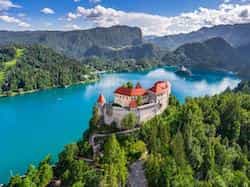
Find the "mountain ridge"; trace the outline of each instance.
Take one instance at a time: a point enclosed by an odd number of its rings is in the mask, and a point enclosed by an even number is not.
[[[178,48],[173,52],[169,52],[161,59],[165,64],[172,65],[184,65],[188,67],[203,68],[203,69],[224,70],[232,71],[239,74],[243,78],[249,78],[249,69],[250,65],[249,56],[247,58],[240,53],[238,48],[233,47],[226,41],[222,38],[217,37],[201,42],[188,43],[183,45]]]
[[[138,45],[142,43],[142,33],[140,28],[134,27],[124,26],[118,25],[116,26],[105,28],[99,27],[87,30],[60,31],[0,31],[0,45],[15,44],[28,45],[35,44],[44,45],[68,56],[68,57],[79,58],[83,58],[85,51],[95,45],[102,47],[114,47],[114,48],[126,46]]]
[[[170,35],[159,37],[147,40],[147,41],[159,46],[159,47],[167,49],[174,50],[178,48],[180,46],[186,43],[198,42],[202,42],[211,38],[218,37],[220,37],[224,39],[230,44],[235,47],[240,47],[238,46],[246,45],[250,43],[250,22],[245,24],[221,25],[210,27],[204,27],[196,31],[191,32],[186,34],[182,34]]]

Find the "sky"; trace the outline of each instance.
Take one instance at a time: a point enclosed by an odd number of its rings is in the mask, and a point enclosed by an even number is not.
[[[52,0],[0,0],[0,30],[12,30],[16,31],[25,30],[78,30],[87,29],[95,27],[109,27],[115,25],[126,25],[140,27],[144,35],[155,35],[160,36],[191,32],[199,29],[203,27],[211,27],[216,25],[244,23],[250,23],[250,0]]]

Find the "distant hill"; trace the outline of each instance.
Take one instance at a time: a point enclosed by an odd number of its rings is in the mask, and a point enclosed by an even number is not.
[[[30,46],[9,46],[0,48],[0,96],[12,95],[30,91],[39,90],[54,87],[62,87],[81,82],[91,81],[96,79],[96,75],[92,73],[95,70],[88,66],[77,61],[55,52],[52,49],[41,46],[35,45]]]
[[[250,94],[250,81],[243,81],[233,90],[236,92],[241,92],[245,93]]]
[[[250,56],[250,43],[246,45],[243,45],[237,48],[238,49],[238,53],[241,55],[243,56],[241,57],[249,58]]]
[[[13,44],[22,44],[26,45],[35,44],[43,45],[53,49],[58,52],[62,53],[70,57],[78,58],[82,58],[87,50],[94,46],[103,47],[118,48],[131,46],[136,45],[140,45],[142,42],[142,34],[140,29],[135,27],[121,26],[115,26],[108,28],[96,28],[88,30],[81,30],[62,32],[64,31],[23,31],[19,32],[7,31],[0,31],[0,45]]]
[[[183,45],[177,49],[173,52],[168,52],[162,59],[166,64],[177,65],[183,65],[191,67],[195,67],[207,69],[221,69],[236,72],[241,76],[246,78],[250,78],[250,72],[249,74],[250,66],[249,60],[250,54],[246,57],[241,54],[241,49],[233,47],[222,38],[213,38],[203,42],[191,43]]]
[[[228,43],[234,47],[238,47],[244,45],[246,45],[250,43],[250,24],[237,24],[233,25],[222,25],[216,26],[209,28],[203,28],[197,31],[186,34],[171,35],[167,36],[159,37],[152,37],[152,36],[148,38],[146,36],[145,40],[159,46],[159,47],[167,49],[173,50],[184,44],[189,43],[198,42],[202,42],[207,40],[211,38],[220,37],[227,41]]]
[[[154,44],[146,43],[148,44],[136,45],[128,47],[118,48],[111,48],[94,46],[86,51],[84,55],[86,57],[91,57],[96,56],[111,59],[118,59],[116,58],[123,59],[136,59],[149,58],[147,59],[157,58],[159,57],[161,52],[159,48],[153,45]]]

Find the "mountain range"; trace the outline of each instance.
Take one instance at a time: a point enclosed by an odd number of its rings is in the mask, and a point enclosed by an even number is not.
[[[198,42],[185,44],[175,50],[176,51],[166,53],[162,60],[165,64],[174,65],[184,65],[188,67],[193,67],[207,69],[212,69],[227,70],[231,71],[236,72],[242,77],[249,78],[250,59],[249,61],[250,54],[246,55],[244,51],[249,51],[249,46],[233,47],[226,41],[221,38],[213,38],[207,40],[203,42]]]
[[[165,36],[161,37],[145,37],[144,39],[148,42],[152,43],[160,47],[165,49],[174,50],[183,45],[187,43],[200,42],[206,41],[207,40],[211,38],[219,37],[222,38],[234,47],[240,47],[238,46],[248,45],[250,42],[250,24],[236,24],[234,25],[221,25],[208,28],[205,27],[197,31],[192,32],[187,34],[182,34]]]
[[[29,45],[33,44],[37,44],[46,46],[53,49],[58,52],[62,53],[70,57],[78,58],[82,58],[87,50],[95,46],[106,48],[120,48],[127,47],[135,45],[140,45],[142,42],[142,33],[140,29],[135,27],[121,26],[115,26],[108,28],[97,28],[86,30],[66,31],[68,32],[60,31],[22,31],[18,32],[10,31],[0,31],[0,45],[13,44]]]
[[[250,66],[250,24],[238,24],[234,25],[222,25],[209,28],[203,28],[192,33],[160,37],[148,36],[150,37],[143,37],[141,29],[136,27],[122,26],[115,26],[107,28],[97,28],[86,30],[66,31],[68,32],[58,31],[23,31],[19,32],[7,31],[0,31],[0,45],[15,44],[28,45],[39,44],[50,48],[69,57],[77,59],[84,63],[88,59],[94,57],[101,58],[104,62],[94,61],[87,61],[89,65],[97,66],[114,68],[121,70],[125,63],[126,67],[133,66],[138,66],[137,60],[141,67],[143,62],[147,63],[147,67],[152,67],[160,65],[185,65],[189,67],[199,67],[213,69],[222,69],[236,72],[241,76],[245,78],[250,78],[249,72]],[[126,59],[133,59],[128,61]]]

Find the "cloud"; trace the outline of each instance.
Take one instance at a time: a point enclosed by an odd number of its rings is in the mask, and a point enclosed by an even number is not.
[[[90,3],[96,4],[101,2],[101,0],[89,0]]]
[[[70,21],[75,19],[79,17],[80,16],[71,12],[70,11],[67,15],[67,20]]]
[[[82,28],[75,24],[68,24],[64,26],[66,27],[65,28],[69,30],[79,30]]]
[[[201,7],[198,9],[192,12],[181,13],[180,15],[170,17],[150,14],[137,12],[126,12],[121,10],[117,10],[112,8],[108,8],[98,5],[92,8],[87,8],[79,6],[74,13],[70,12],[67,16],[67,20],[71,21],[78,18],[83,18],[84,21],[88,21],[95,26],[107,27],[119,24],[120,25],[139,26],[142,30],[144,35],[169,35],[182,33],[186,33],[197,30],[203,27],[211,27],[217,25],[225,24],[246,23],[250,22],[250,14],[248,13],[250,10],[250,4],[241,4],[223,3],[216,9],[210,9]]]
[[[6,15],[0,15],[0,20],[1,20],[7,23],[11,23],[15,24],[20,27],[28,28],[32,26],[30,24],[20,20],[21,19],[17,19],[17,18]]]
[[[28,16],[24,13],[18,13],[17,16],[22,18]]]
[[[135,84],[139,81],[144,88],[150,88],[156,81],[161,80],[168,80],[172,83],[173,94],[178,97],[181,101],[185,101],[185,97],[190,96],[195,97],[208,95],[211,96],[220,93],[224,91],[228,88],[232,89],[236,87],[240,81],[240,80],[235,77],[225,76],[219,76],[218,80],[213,82],[209,81],[209,78],[204,78],[195,80],[195,79],[190,80],[182,78],[178,76],[173,72],[165,69],[158,69],[150,71],[146,74],[133,74],[133,76],[129,76],[125,73],[109,74],[105,74],[101,76],[100,82],[86,86],[86,91],[84,96],[89,98],[93,96],[93,93],[103,93],[107,99],[111,99],[113,95],[113,91],[119,86],[128,81],[130,81]]]
[[[53,9],[49,8],[43,8],[41,11],[42,13],[47,14],[54,14],[55,12]]]
[[[82,0],[72,0],[75,2],[80,2]]]
[[[228,88],[232,89],[236,87],[239,84],[240,80],[234,77],[227,76],[213,82],[212,83],[205,79],[199,80],[193,81],[195,80],[190,80],[184,79],[178,76],[174,73],[170,71],[163,69],[158,69],[148,73],[140,82],[144,85],[149,85],[158,80],[161,79],[169,80],[172,84],[174,93],[182,93],[181,95],[197,97],[199,96],[203,96],[207,95],[211,96],[217,94],[218,94],[224,91]]]
[[[239,16],[245,18],[247,18],[249,16],[249,12],[248,9],[243,10],[242,12],[240,12]]]
[[[126,76],[124,79],[121,75],[122,74],[110,74],[108,75],[103,75],[103,76],[100,81],[94,84],[88,85],[86,88],[86,92],[84,93],[85,97],[90,97],[96,92],[104,94],[106,97],[107,98],[112,97],[113,93],[111,92],[114,90],[119,86],[127,82]]]
[[[19,8],[22,6],[18,5],[15,4],[11,2],[13,1],[8,0],[0,0],[0,11],[7,10],[9,10],[11,8]]]

